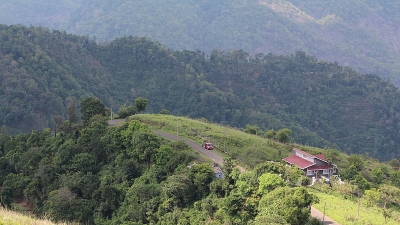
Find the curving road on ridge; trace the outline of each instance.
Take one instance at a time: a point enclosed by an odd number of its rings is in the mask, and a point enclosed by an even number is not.
[[[201,145],[195,142],[182,137],[178,137],[175,135],[155,130],[155,131],[152,132],[154,133],[165,138],[172,140],[182,140],[188,145],[199,152],[205,155],[217,163],[221,165],[223,164],[223,157],[222,157],[218,155],[214,152],[201,147]],[[315,218],[317,218],[322,221],[324,219],[323,225],[339,225],[341,224],[337,223],[331,219],[315,208],[311,206],[311,216]],[[114,120],[110,120],[109,119],[108,124],[112,126],[119,126],[124,122],[127,120],[123,119],[116,119]],[[245,169],[239,166],[238,167],[241,172],[245,171]]]
[[[201,147],[201,145],[195,142],[182,137],[180,137],[177,139],[177,137],[178,136],[156,130],[152,132],[154,133],[165,138],[172,140],[183,140],[185,143],[199,152],[205,155],[217,163],[222,165],[223,163],[223,158],[215,153],[214,151],[205,149],[206,148]]]
[[[165,138],[172,140],[182,140],[188,145],[199,152],[203,154],[214,161],[215,162],[222,165],[223,163],[223,157],[220,156],[213,151],[211,150],[207,150],[200,145],[200,144],[190,140],[182,137],[178,137],[175,135],[156,130],[152,132],[154,133]],[[123,124],[126,120],[124,119],[116,119],[114,120],[110,120],[109,119],[108,124],[112,126],[119,126]],[[239,167],[240,170],[244,170],[243,168]]]

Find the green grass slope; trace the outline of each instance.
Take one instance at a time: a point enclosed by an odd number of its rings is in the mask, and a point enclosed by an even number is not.
[[[153,129],[163,131],[196,141],[200,144],[203,141],[211,141],[215,147],[216,152],[222,155],[232,157],[250,168],[252,168],[260,163],[268,161],[274,161],[279,162],[284,158],[290,155],[293,148],[301,148],[313,154],[328,153],[323,149],[307,146],[300,145],[295,143],[281,143],[274,140],[246,133],[240,130],[226,126],[222,126],[210,123],[205,120],[196,120],[185,117],[179,117],[170,115],[154,114],[137,114],[128,118],[135,119],[147,124]],[[336,159],[337,163],[341,164],[346,162],[346,154],[337,154]]]
[[[39,219],[29,216],[18,213],[14,211],[7,210],[1,207],[0,208],[0,225],[51,225],[67,225],[67,223],[53,223],[51,220],[47,219]],[[68,223],[69,224],[71,225],[73,223]]]

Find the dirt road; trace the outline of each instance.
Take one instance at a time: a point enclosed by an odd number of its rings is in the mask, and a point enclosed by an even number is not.
[[[200,145],[200,144],[182,137],[179,137],[179,140],[183,140],[187,144],[194,149],[205,155],[217,163],[221,165],[223,164],[223,158],[215,153],[214,151],[207,150]],[[319,211],[313,207],[311,207],[311,216],[320,220],[324,220],[324,224],[329,225],[339,225],[341,224],[335,222],[330,218],[326,216],[324,216],[322,212]],[[159,131],[152,131],[156,134],[165,138],[172,140],[177,140],[177,136],[167,133]],[[114,126],[118,126],[123,125],[121,124],[127,120],[124,119],[115,119],[117,120],[112,120],[108,121],[109,125]],[[241,172],[245,171],[243,167],[238,167]]]
[[[313,207],[311,207],[311,216],[315,218],[317,218],[322,221],[323,221],[323,224],[330,225],[340,225],[340,224],[335,222],[330,218],[325,215],[324,217],[323,213]]]

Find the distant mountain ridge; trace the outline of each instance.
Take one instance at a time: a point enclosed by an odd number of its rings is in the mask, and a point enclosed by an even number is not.
[[[88,35],[102,42],[125,36],[145,36],[161,43],[175,50],[198,50],[210,53],[213,49],[226,50],[242,49],[250,53],[258,53],[291,54],[299,50],[328,61],[336,61],[345,66],[350,66],[364,73],[374,73],[393,82],[396,86],[400,86],[400,19],[398,15],[400,5],[397,1],[391,0],[382,2],[369,0],[339,1],[264,0],[228,1],[197,0],[181,1],[129,1],[125,0],[113,1],[64,0],[55,2],[46,0],[33,1],[16,0],[0,2],[0,22],[10,24],[38,25],[61,30],[80,35]]]

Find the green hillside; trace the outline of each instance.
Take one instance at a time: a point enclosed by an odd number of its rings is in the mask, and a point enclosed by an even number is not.
[[[0,194],[1,204],[15,210],[27,210],[39,216],[45,215],[55,221],[78,222],[88,224],[269,224],[320,224],[310,218],[310,205],[330,198],[330,209],[336,200],[346,198],[349,206],[354,207],[359,192],[362,202],[361,215],[375,213],[374,221],[365,216],[362,221],[369,223],[373,222],[383,224],[385,214],[388,224],[395,224],[399,217],[398,207],[400,203],[397,186],[400,182],[399,170],[394,170],[400,163],[394,159],[389,163],[379,163],[374,159],[359,155],[346,155],[336,150],[313,148],[292,143],[286,144],[204,121],[167,115],[138,114],[118,126],[107,126],[106,118],[94,116],[84,125],[62,128],[56,137],[47,130],[11,136],[3,132],[0,136],[1,155],[0,160]],[[333,181],[332,186],[321,183],[309,188],[304,187],[307,183],[298,169],[279,163],[280,159],[289,154],[294,146],[314,154],[322,153],[339,165],[339,173],[346,183],[341,185]],[[152,129],[166,130],[200,143],[203,139],[215,142],[215,151],[224,156],[223,178],[216,178],[211,165],[182,141],[165,140],[152,133]],[[355,209],[348,207],[343,224],[359,224]],[[234,166],[238,162],[248,170],[242,173]],[[334,218],[339,215],[330,212],[329,216]]]
[[[247,52],[258,53],[291,54],[299,50],[328,61],[336,61],[343,65],[350,66],[364,73],[374,73],[399,85],[400,61],[400,40],[398,31],[400,4],[394,0],[384,1],[356,0],[352,1],[336,0],[323,1],[275,0],[217,1],[205,0],[167,1],[135,1],[121,0],[112,2],[105,0],[92,1],[82,0],[64,0],[55,2],[48,0],[33,1],[23,0],[17,0],[0,3],[0,21],[9,25],[16,24],[43,26],[80,35],[88,35],[101,42],[108,42],[124,36],[144,36],[157,41],[175,50],[198,50],[209,53],[214,49],[225,50],[242,49]]]
[[[54,129],[57,117],[74,121],[71,115],[79,115],[79,101],[88,96],[99,97],[107,107],[116,111],[124,104],[132,105],[135,98],[143,97],[149,100],[148,112],[157,113],[166,108],[173,114],[198,118],[204,117],[209,121],[240,128],[249,125],[256,125],[262,130],[290,128],[293,140],[304,145],[335,148],[348,153],[368,154],[381,160],[388,160],[399,157],[400,138],[398,134],[400,105],[400,93],[396,87],[375,75],[358,73],[350,68],[323,61],[301,52],[286,56],[270,54],[266,55],[258,54],[253,56],[241,50],[228,52],[214,51],[209,55],[199,51],[174,51],[146,38],[125,37],[117,39],[107,44],[99,45],[84,36],[77,36],[58,31],[50,31],[44,28],[2,25],[1,29],[0,58],[1,67],[0,78],[0,125],[9,127],[10,133],[29,132],[33,129],[40,130],[47,127]]]

